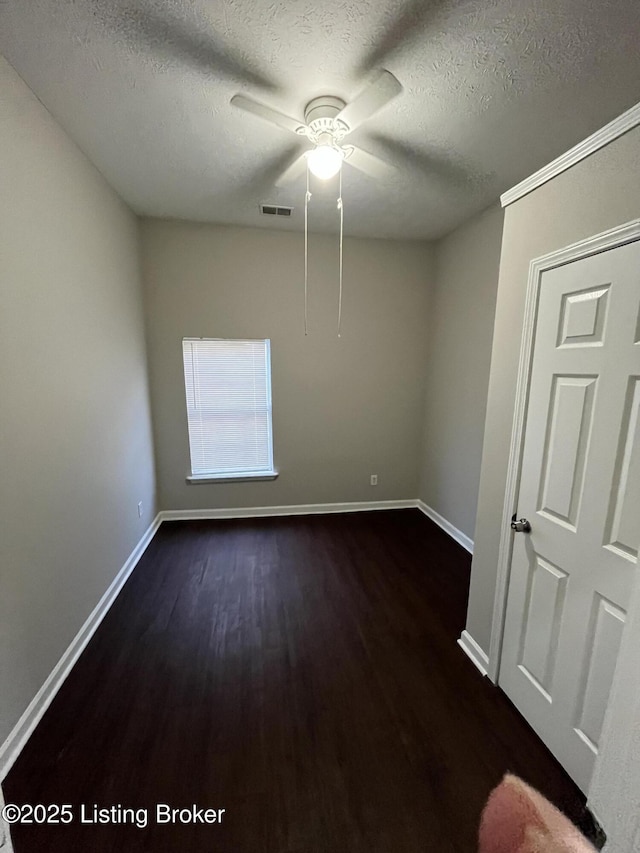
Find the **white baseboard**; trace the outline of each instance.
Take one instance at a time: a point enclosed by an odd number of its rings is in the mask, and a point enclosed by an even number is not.
[[[0,850],[4,853],[13,853],[13,849],[9,825],[2,817],[2,810],[4,807],[5,803],[1,787],[0,788]]]
[[[159,513],[160,521],[187,520],[226,519],[252,517],[284,516],[314,514],[341,513],[382,510],[416,508],[416,499],[400,500],[314,504],[303,504],[284,506],[252,507],[209,509],[166,510]]]
[[[442,516],[419,499],[415,504],[422,512],[444,530],[450,536],[471,554],[473,554],[474,541],[467,536]]]
[[[457,642],[459,645],[481,673],[485,677],[488,672],[489,659],[488,656],[468,632],[464,630]]]
[[[212,509],[170,510],[160,511],[146,531],[117,575],[23,714],[4,743],[0,747],[0,782],[4,779],[74,665],[113,603],[122,587],[137,564],[162,522],[176,520],[194,520],[338,513],[418,508],[455,540],[469,551],[473,551],[473,542],[445,519],[421,501],[414,499],[398,500],[312,504],[280,506]],[[464,644],[465,631],[459,643],[481,671],[485,674],[488,661],[484,653],[468,634],[468,646]]]
[[[461,531],[421,500],[416,499],[399,500],[311,504],[302,504],[282,506],[250,507],[207,509],[166,510],[159,513],[160,521],[225,519],[252,517],[263,517],[356,512],[397,509],[418,508],[470,553],[473,553],[473,541]]]
[[[120,590],[137,564],[161,523],[160,513],[146,531],[100,600],[25,711],[5,741],[0,747],[0,782],[4,779],[43,715],[116,598]]]

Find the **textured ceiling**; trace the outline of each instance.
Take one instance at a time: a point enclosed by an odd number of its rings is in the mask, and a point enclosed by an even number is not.
[[[228,102],[238,91],[300,118],[307,100],[322,93],[352,98],[376,69],[388,68],[405,87],[401,95],[350,136],[350,141],[393,162],[399,168],[393,180],[381,184],[346,166],[344,171],[345,231],[352,235],[430,239],[441,236],[509,188],[640,100],[640,2],[631,0],[286,0],[0,0],[0,51],[137,214],[284,228],[301,228],[304,182],[276,190],[273,180],[301,147],[296,137],[237,110]],[[337,222],[334,188],[314,191],[309,223],[316,230],[331,230]],[[290,221],[266,219],[257,212],[261,201],[293,205],[296,209]]]

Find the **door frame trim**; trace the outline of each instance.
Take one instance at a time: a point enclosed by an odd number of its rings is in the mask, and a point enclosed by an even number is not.
[[[624,224],[550,253],[531,260],[529,269],[516,389],[514,411],[498,557],[496,586],[494,600],[489,655],[488,676],[497,685],[501,659],[508,587],[511,567],[513,535],[510,525],[511,516],[518,510],[516,505],[520,482],[525,421],[527,412],[530,380],[540,287],[543,273],[554,268],[636,241],[640,239],[640,218]]]

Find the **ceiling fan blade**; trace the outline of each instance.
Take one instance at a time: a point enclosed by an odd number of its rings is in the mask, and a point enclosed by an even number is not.
[[[404,0],[398,7],[398,12],[385,29],[381,30],[379,38],[371,47],[359,65],[360,73],[365,74],[384,65],[389,58],[402,50],[406,50],[421,37],[423,37],[429,26],[442,12],[442,7],[446,7],[446,0]]]
[[[349,146],[350,150],[346,158],[347,163],[371,177],[382,180],[388,179],[394,175],[396,170],[395,167],[386,161],[359,148],[354,146]]]
[[[180,69],[189,68],[205,74],[210,78],[212,74],[272,91],[280,88],[257,68],[250,58],[220,38],[206,21],[194,13],[178,15],[169,11],[160,13],[131,0],[93,0],[93,13],[104,26],[115,32],[117,36],[138,53],[143,46],[156,60],[177,62]]]
[[[288,185],[292,183],[306,171],[307,163],[307,152],[305,151],[293,161],[275,181],[275,185],[280,187]]]
[[[366,88],[352,101],[346,105],[336,118],[348,125],[349,129],[353,130],[377,112],[399,94],[403,88],[395,76],[388,71],[382,69]]]
[[[474,186],[479,187],[486,183],[488,176],[476,169],[472,169],[459,160],[454,159],[445,149],[436,147],[425,141],[418,147],[374,132],[370,137],[380,147],[396,162],[405,162],[410,169],[421,172],[430,183],[438,181],[442,184],[446,184],[450,192],[456,189],[463,190],[468,193],[472,191]]]
[[[243,95],[234,95],[231,100],[231,104],[238,108],[255,115],[283,129],[298,133],[300,128],[304,128],[304,123],[279,112],[269,107],[251,99]]]

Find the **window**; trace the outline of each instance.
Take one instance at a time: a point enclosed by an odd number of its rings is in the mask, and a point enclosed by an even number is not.
[[[191,481],[230,478],[274,478],[276,474],[273,469],[270,358],[270,340],[183,339],[183,356],[191,464]]]

